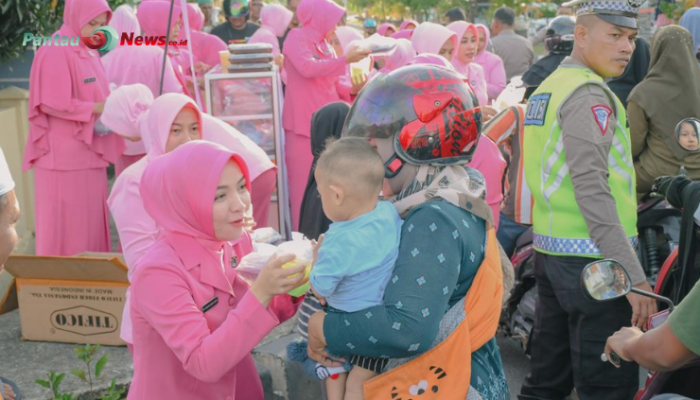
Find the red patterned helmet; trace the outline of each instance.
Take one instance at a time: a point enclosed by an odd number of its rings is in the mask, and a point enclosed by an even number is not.
[[[471,161],[481,133],[481,113],[475,96],[464,77],[458,73],[438,66],[421,64],[404,67],[385,75],[378,75],[360,92],[351,109],[344,126],[343,136],[386,139],[394,136],[394,148],[399,159],[414,165],[428,164],[437,165],[465,164]]]

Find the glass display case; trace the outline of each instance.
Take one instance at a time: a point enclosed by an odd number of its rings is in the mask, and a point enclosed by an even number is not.
[[[291,240],[291,223],[286,176],[286,169],[284,163],[284,139],[281,116],[283,98],[279,74],[276,68],[270,72],[226,73],[214,71],[205,75],[205,86],[206,108],[211,115],[230,124],[260,146],[277,166],[277,184],[271,205],[270,226],[278,230],[283,237]]]

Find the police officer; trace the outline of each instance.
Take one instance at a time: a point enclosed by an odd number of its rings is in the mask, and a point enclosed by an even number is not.
[[[638,366],[624,362],[619,369],[608,363],[601,362],[600,356],[610,335],[624,326],[642,326],[647,316],[656,311],[655,301],[635,294],[604,303],[589,301],[582,295],[580,277],[584,266],[596,259],[609,258],[619,261],[629,273],[634,286],[647,291],[651,290],[634,250],[637,232],[635,177],[624,106],[605,84],[604,80],[622,74],[632,55],[637,34],[637,4],[632,0],[575,0],[563,5],[575,7],[577,16],[573,51],[530,97],[525,119],[524,151],[526,180],[534,198],[533,219],[536,276],[539,298],[530,346],[531,370],[521,390],[519,400],[541,399],[562,400],[575,388],[580,400],[619,400],[632,399],[638,387]]]

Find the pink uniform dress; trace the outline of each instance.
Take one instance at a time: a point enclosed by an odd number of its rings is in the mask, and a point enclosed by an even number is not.
[[[453,54],[452,63],[457,71],[461,73],[467,77],[470,85],[474,91],[478,99],[481,106],[489,106],[489,102],[487,90],[487,85],[483,68],[479,65],[473,62],[465,64],[459,60],[458,51],[458,47]],[[464,21],[455,21],[446,27],[456,33],[458,38],[458,42],[461,43],[462,38],[466,32],[470,31],[475,36],[478,44],[479,33],[475,25]]]
[[[481,172],[484,176],[486,183],[486,200],[492,211],[495,229],[497,229],[499,224],[501,206],[504,198],[503,193],[503,178],[507,164],[500,150],[492,140],[486,136],[482,134],[471,162],[467,166],[471,167]]]
[[[341,99],[338,89],[338,80],[346,71],[346,63],[344,55],[337,57],[325,39],[326,35],[333,30],[346,11],[331,0],[303,0],[297,8],[297,14],[302,26],[289,32],[284,46],[285,66],[288,79],[283,112],[283,126],[285,130],[285,158],[290,195],[292,222],[294,228],[298,227],[300,210],[305,187],[313,158],[310,143],[310,123],[312,114],[323,106]]]
[[[114,87],[139,83],[146,85],[151,91],[154,97],[158,95],[164,50],[157,46],[125,46],[118,45],[101,59],[110,83]],[[125,33],[140,37],[141,31],[136,15],[131,7],[123,4],[116,9],[109,25],[116,30],[119,38]],[[116,177],[129,166],[143,157],[146,152],[142,141],[132,142],[134,141],[125,141],[126,148],[123,154],[115,164],[115,171]],[[182,87],[178,80],[168,57],[166,64],[163,85],[163,93],[182,93]]]
[[[105,107],[104,123],[112,129],[130,137],[140,137],[148,151],[147,156],[128,168],[116,180],[108,200],[108,204],[117,228],[131,279],[140,259],[156,241],[159,232],[157,224],[145,211],[140,192],[140,183],[143,172],[150,161],[164,154],[172,123],[180,111],[185,107],[190,107],[196,111],[202,121],[201,128],[203,139],[217,143],[232,151],[237,151],[250,167],[252,186],[251,195],[255,213],[256,202],[262,213],[269,212],[269,203],[275,182],[275,167],[262,149],[242,134],[226,124],[206,114],[200,114],[192,100],[184,95],[167,94],[160,97],[155,102],[147,87],[138,84],[120,87],[110,97]],[[121,338],[128,343],[133,343],[129,302],[130,292],[127,292],[127,299],[122,320]],[[273,180],[270,185],[270,174]]]
[[[507,83],[505,68],[502,59],[497,55],[491,52],[487,51],[488,46],[490,42],[490,30],[484,25],[479,24],[476,25],[480,38],[482,35],[486,37],[486,46],[482,51],[477,53],[474,62],[482,66],[484,70],[487,86],[488,95],[490,100],[495,100],[505,88]]]
[[[68,256],[87,251],[103,252],[110,251],[110,241],[107,206],[107,181],[106,168],[110,162],[115,162],[124,150],[123,140],[114,134],[95,136],[94,127],[100,115],[92,113],[96,103],[104,102],[109,93],[108,80],[97,51],[87,48],[81,40],[74,46],[43,45],[37,52],[30,74],[29,117],[30,129],[24,156],[24,170],[34,169],[35,187],[36,255]],[[111,12],[105,0],[72,0],[66,3],[62,27],[51,36],[80,37],[81,28],[104,12],[110,20]]]
[[[142,176],[141,193],[146,210],[162,229],[159,239],[141,260],[133,279],[131,308],[133,321],[134,353],[134,376],[127,399],[214,399],[263,400],[263,390],[250,352],[272,329],[295,314],[298,305],[289,295],[276,296],[266,308],[250,291],[247,284],[239,278],[233,265],[252,250],[252,242],[249,235],[243,231],[239,239],[232,243],[219,240],[214,235],[212,211],[218,183],[224,166],[233,160],[248,178],[244,160],[218,145],[203,141],[194,141],[183,145],[172,152],[151,162]]]

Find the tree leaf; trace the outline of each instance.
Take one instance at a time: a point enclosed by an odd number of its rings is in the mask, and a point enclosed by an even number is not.
[[[47,381],[39,379],[38,379],[34,381],[36,382],[35,383],[41,386],[46,388],[50,388],[50,383]]]
[[[78,369],[73,369],[72,371],[71,369],[71,374],[77,377],[84,382],[87,382],[86,373],[84,370]]]
[[[100,378],[103,370],[108,360],[108,354],[104,354],[99,360],[96,364],[95,369],[95,374],[96,378]]]

